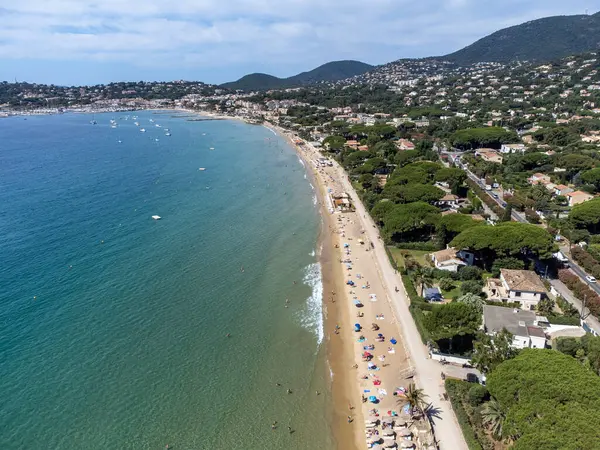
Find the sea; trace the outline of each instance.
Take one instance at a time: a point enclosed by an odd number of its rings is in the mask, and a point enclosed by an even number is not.
[[[317,244],[321,225],[314,189],[299,158],[285,140],[267,128],[232,120],[198,120],[199,116],[170,111],[144,111],[127,113],[73,114],[0,118],[0,449],[165,449],[330,449],[334,444],[329,424],[331,381],[323,343],[322,286]]]

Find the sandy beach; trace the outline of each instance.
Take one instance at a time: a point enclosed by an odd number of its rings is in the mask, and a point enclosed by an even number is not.
[[[325,336],[332,375],[333,415],[333,429],[338,449],[363,449],[382,436],[369,433],[366,427],[366,420],[377,417],[379,421],[392,416],[400,423],[408,419],[404,405],[402,390],[407,387],[412,370],[397,321],[383,281],[380,276],[376,256],[357,212],[344,212],[334,211],[329,192],[342,193],[346,191],[339,169],[334,166],[321,166],[317,160],[323,155],[307,144],[298,145],[291,135],[281,128],[269,126],[273,130],[286,137],[297,150],[299,155],[304,161],[316,184],[323,219],[321,260],[324,283]],[[372,433],[382,433],[381,428],[375,428]],[[360,324],[360,330],[356,331],[355,324]],[[355,286],[347,285],[351,281]]]

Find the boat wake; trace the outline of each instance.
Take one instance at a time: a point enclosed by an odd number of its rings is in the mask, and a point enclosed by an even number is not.
[[[324,325],[322,308],[323,296],[323,287],[321,269],[320,263],[316,262],[306,267],[303,283],[311,287],[312,292],[306,303],[306,310],[302,312],[300,320],[301,324],[306,328],[314,332],[319,346],[323,340],[324,336]]]

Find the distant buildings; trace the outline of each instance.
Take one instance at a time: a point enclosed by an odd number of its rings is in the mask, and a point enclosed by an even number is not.
[[[590,200],[594,198],[594,196],[582,191],[575,191],[573,192],[567,193],[566,196],[568,201],[568,205],[571,207],[585,202]]]
[[[498,164],[502,164],[503,158],[496,150],[488,148],[481,148],[476,150],[475,155],[481,157],[485,161],[494,163]]]

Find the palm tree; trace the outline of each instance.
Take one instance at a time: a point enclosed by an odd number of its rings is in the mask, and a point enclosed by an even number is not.
[[[499,403],[493,399],[486,403],[485,407],[481,411],[482,420],[483,424],[489,427],[495,437],[501,438],[503,433],[503,423],[505,419],[505,414]]]
[[[405,402],[409,405],[411,413],[411,418],[417,411],[420,415],[424,415],[424,411],[427,405],[425,400],[427,396],[422,389],[416,388],[415,383],[410,383],[405,393]]]
[[[433,282],[433,278],[430,268],[420,267],[413,272],[412,276],[415,283],[417,285],[420,287],[420,295],[422,296],[425,287],[430,287]]]

